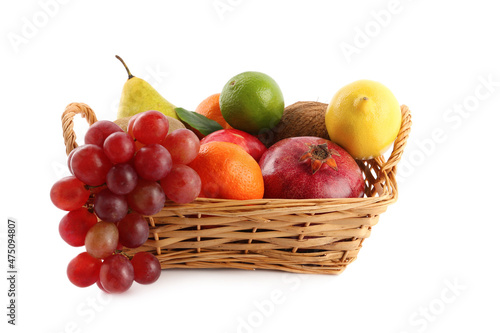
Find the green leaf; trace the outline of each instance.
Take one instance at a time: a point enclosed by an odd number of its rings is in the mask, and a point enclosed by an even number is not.
[[[193,128],[199,131],[202,135],[207,135],[218,130],[223,129],[221,125],[215,121],[208,118],[201,114],[191,111],[189,111],[183,108],[175,108],[177,115],[181,121],[187,124]]]

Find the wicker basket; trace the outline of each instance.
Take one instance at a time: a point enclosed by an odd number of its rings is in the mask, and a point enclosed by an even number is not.
[[[365,196],[361,198],[337,199],[272,199],[248,200],[198,199],[192,203],[179,205],[168,201],[158,214],[146,217],[150,224],[150,237],[144,245],[136,249],[124,249],[125,252],[132,255],[139,251],[150,251],[157,256],[163,269],[176,268],[225,268],[278,270],[298,273],[339,274],[356,258],[365,238],[369,237],[372,227],[378,222],[380,214],[386,211],[387,206],[397,201],[396,167],[407,141],[411,125],[411,116],[408,108],[404,104],[401,108],[402,114],[402,125],[391,154],[387,161],[384,157],[358,162],[365,179]],[[79,113],[91,125],[97,120],[94,113],[86,104],[74,103],[68,105],[62,116],[63,132],[67,155],[77,146],[73,129],[73,117]]]

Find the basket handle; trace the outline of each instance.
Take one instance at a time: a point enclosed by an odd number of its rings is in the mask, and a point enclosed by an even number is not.
[[[81,103],[70,103],[66,108],[61,117],[62,123],[64,141],[66,148],[66,153],[68,156],[70,152],[78,146],[76,142],[76,135],[73,128],[73,119],[75,115],[80,114],[82,118],[86,119],[89,125],[91,125],[97,121],[95,114],[91,108],[87,104]]]
[[[411,113],[409,109],[406,105],[401,105],[402,119],[400,130],[396,139],[394,143],[393,150],[390,156],[386,162],[382,164],[381,172],[395,172],[396,167],[401,159],[402,155],[408,139],[412,123],[411,118]]]

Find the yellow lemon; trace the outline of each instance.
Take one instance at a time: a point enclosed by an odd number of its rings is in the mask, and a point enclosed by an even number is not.
[[[397,136],[401,125],[401,112],[399,103],[391,91],[381,83],[369,80],[359,80],[342,87],[333,97],[326,111],[325,122],[330,139],[344,148],[355,158],[363,160],[373,158],[381,155],[388,150]]]

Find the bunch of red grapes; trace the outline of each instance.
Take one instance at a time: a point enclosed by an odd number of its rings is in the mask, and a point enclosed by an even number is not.
[[[104,291],[110,293],[120,293],[129,289],[133,283],[148,284],[155,282],[160,277],[161,267],[157,258],[151,252],[138,252],[131,259],[121,251],[125,248],[137,248],[144,244],[149,236],[149,225],[145,217],[158,213],[163,207],[167,199],[180,204],[193,201],[201,191],[201,180],[197,173],[187,165],[198,155],[200,144],[199,138],[189,129],[179,129],[168,134],[169,124],[167,117],[158,111],[147,111],[133,116],[129,121],[126,133],[114,122],[104,120],[98,121],[89,127],[84,139],[85,143],[71,151],[68,157],[68,166],[72,175],[61,179],[54,184],[50,194],[53,205],[68,212],[60,221],[59,230],[62,239],[74,247],[85,246],[86,251],[73,258],[67,268],[68,279],[78,287],[87,287],[95,283]]]

